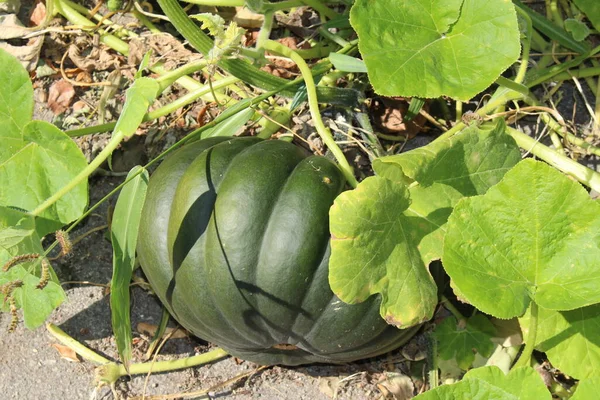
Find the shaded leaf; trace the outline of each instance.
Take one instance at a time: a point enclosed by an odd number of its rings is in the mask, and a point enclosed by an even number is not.
[[[468,100],[491,85],[499,75],[518,59],[520,52],[519,31],[514,7],[510,1],[500,0],[420,0],[408,1],[385,0],[357,0],[351,10],[350,20],[359,37],[359,49],[367,66],[369,78],[376,92],[388,96],[412,96],[433,98],[445,95],[462,100]]]
[[[565,19],[564,24],[565,30],[570,33],[576,41],[581,41],[585,40],[590,33],[590,31],[586,24],[575,19]]]
[[[462,400],[466,399],[513,400],[551,400],[551,395],[535,370],[529,367],[523,367],[512,369],[507,376],[498,367],[490,366],[470,370],[460,382],[450,385],[444,385],[416,396],[414,400]]]
[[[582,186],[545,163],[526,158],[506,174],[503,180],[482,196],[463,199],[458,203],[449,219],[444,246],[443,265],[452,279],[453,287],[473,305],[484,312],[503,319],[523,315],[531,300],[546,308],[558,310],[568,310],[600,302],[600,250],[598,244],[600,237],[600,205],[592,200]]]
[[[134,177],[122,189],[116,204],[111,225],[111,239],[113,250],[113,273],[111,283],[111,292],[110,299],[112,324],[119,354],[122,362],[127,369],[131,361],[132,351],[131,345],[132,337],[130,315],[130,299],[129,286],[132,276],[135,260],[135,252],[137,241],[137,237],[142,208],[145,200],[149,176],[147,170],[137,166],[129,172],[127,179]]]
[[[484,193],[490,187],[498,183],[507,171],[519,162],[521,158],[518,147],[512,138],[505,133],[506,126],[501,120],[499,123],[480,127],[472,126],[453,136],[444,140],[432,142],[428,145],[403,153],[374,160],[373,165],[375,172],[379,175],[394,180],[409,182],[417,181],[421,186],[427,187],[435,183],[440,183],[450,186],[456,190],[463,196],[471,196]]]
[[[495,333],[495,328],[487,318],[481,314],[477,314],[467,320],[466,326],[462,327],[458,325],[456,318],[452,316],[444,320],[436,329],[434,334],[438,342],[438,351],[441,358],[445,360],[456,358],[459,367],[465,370],[470,368],[475,358],[475,354],[478,353],[485,357],[489,357],[492,353],[495,347],[494,343],[491,340]]]
[[[598,304],[569,311],[555,311],[546,309],[542,307],[538,307],[538,329],[536,339],[536,349],[546,353],[553,366],[565,373],[578,379],[582,379],[600,376],[600,306]],[[520,321],[525,336],[526,338],[529,327],[529,310]]]
[[[600,3],[596,0],[574,0],[575,5],[583,12],[584,12],[596,30],[600,30]]]

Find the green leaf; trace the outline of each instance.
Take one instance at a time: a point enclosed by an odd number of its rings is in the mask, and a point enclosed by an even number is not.
[[[575,5],[584,13],[585,13],[587,17],[590,21],[596,30],[600,30],[600,3],[596,0],[574,0]]]
[[[23,286],[14,290],[13,293],[15,297],[17,308],[22,308],[25,327],[32,330],[42,325],[55,308],[56,308],[64,301],[66,297],[64,292],[60,285],[53,281],[49,281],[46,286],[42,289],[37,288],[40,278],[20,265],[12,268],[6,273],[0,275],[0,285],[12,281],[19,280],[23,280]]]
[[[592,378],[581,380],[578,384],[576,388],[575,394],[569,399],[573,400],[585,400],[596,399],[598,396],[598,389],[600,386],[600,377],[597,376]]]
[[[461,381],[455,384],[441,386],[414,397],[415,400],[462,400],[467,399],[498,400],[551,400],[551,395],[535,370],[529,367],[523,367],[512,369],[507,376],[498,368],[493,366],[474,369],[467,372]]]
[[[372,294],[381,293],[381,315],[391,324],[401,327],[408,327],[430,319],[437,303],[437,288],[417,249],[418,243],[421,239],[416,231],[410,229],[409,220],[403,213],[408,207],[410,200],[406,186],[378,177],[369,177],[359,184],[355,190],[342,193],[335,201],[330,211],[330,227],[332,235],[329,280],[332,290],[343,302],[354,303],[364,301]]]
[[[463,196],[479,194],[500,180],[505,172],[521,157],[513,140],[503,133],[503,124],[496,128],[484,130],[474,127],[452,137],[403,154],[374,160],[374,169],[380,176],[369,178],[359,184],[357,189],[343,193],[336,200],[330,212],[330,227],[332,234],[329,280],[333,291],[343,301],[350,303],[362,302],[372,294],[380,293],[382,297],[381,314],[389,323],[404,327],[412,326],[431,317],[437,300],[436,288],[427,268],[430,262],[441,257],[446,222],[454,206]]]
[[[129,173],[127,179],[133,178],[122,189],[116,204],[111,225],[111,239],[113,250],[113,274],[111,282],[111,294],[110,298],[112,326],[121,360],[127,370],[131,361],[132,353],[131,343],[132,337],[130,315],[130,300],[129,285],[131,281],[135,260],[135,252],[142,208],[145,200],[148,182],[148,171],[136,165]]]
[[[160,86],[155,79],[143,77],[135,80],[131,87],[126,92],[126,100],[121,114],[115,127],[114,132],[120,132],[126,137],[131,137],[136,131],[142,122],[145,115],[149,107],[154,101],[159,94]]]
[[[565,19],[564,24],[565,30],[570,33],[576,41],[581,41],[585,40],[590,33],[590,31],[586,24],[582,22],[575,19]]]
[[[466,326],[460,327],[455,317],[446,318],[435,330],[434,334],[438,341],[438,348],[439,356],[445,360],[456,358],[459,367],[464,370],[469,369],[474,361],[476,352],[485,357],[489,357],[493,352],[495,345],[491,340],[495,333],[495,328],[488,318],[481,314],[477,314],[467,320]]]
[[[336,69],[342,71],[347,72],[351,72],[366,73],[367,69],[364,61],[357,58],[342,54],[333,52],[329,54],[329,59]]]
[[[3,90],[0,90],[0,138],[2,145],[0,145],[0,164],[9,158],[23,147],[24,145],[21,133],[25,125],[32,119],[33,111],[33,88],[27,72],[18,60],[7,52],[0,48],[0,86]]]
[[[471,196],[484,193],[490,187],[497,183],[509,169],[513,167],[521,158],[518,147],[512,138],[505,133],[505,125],[502,121],[496,125],[478,127],[472,126],[451,137],[441,141],[435,141],[425,146],[403,153],[374,160],[373,167],[377,174],[393,180],[409,182],[417,181],[421,186],[427,187],[435,183],[441,183],[452,187],[464,196]]]
[[[216,136],[233,136],[251,119],[255,112],[252,108],[246,108],[248,109],[242,110],[219,123],[213,127],[202,132],[202,139]]]
[[[28,210],[32,210],[72,180],[87,164],[85,158],[73,140],[53,125],[42,121],[33,121],[25,125],[20,145],[12,148],[12,153],[4,158],[0,158],[0,185],[3,189],[0,193],[0,205],[17,207]],[[86,208],[88,199],[86,180],[65,195],[40,215],[44,219],[49,220],[44,223],[40,222],[39,228],[41,235],[53,231],[78,218]]]
[[[56,281],[55,274],[51,271],[51,279],[43,289],[38,289],[40,271],[39,262],[30,262],[11,267],[7,272],[0,271],[0,285],[17,280],[23,280],[23,286],[13,291],[16,302],[17,308],[22,308],[25,326],[30,329],[35,329],[43,323],[54,309],[63,302],[66,296],[60,285]],[[43,250],[36,228],[34,218],[19,211],[0,206],[0,266],[4,264],[13,257],[20,254],[42,254]],[[1,300],[0,309],[7,311],[8,307],[4,297],[0,295]]]
[[[410,194],[412,201],[405,214],[415,219],[411,230],[420,230],[422,238],[419,245],[425,264],[441,257],[445,230],[444,226],[455,204],[464,196],[472,196],[485,193],[488,188],[499,182],[506,172],[521,159],[519,148],[511,137],[504,132],[505,124],[501,122],[493,127],[469,127],[462,132],[442,141],[435,141],[428,145],[409,152],[374,160],[373,167],[377,174],[396,181],[409,183],[418,182],[417,186],[411,185]]]
[[[542,307],[557,310],[568,310],[600,302],[600,251],[598,244],[600,237],[600,205],[591,199],[583,187],[547,164],[526,158],[506,174],[502,181],[482,196],[463,199],[458,203],[449,219],[442,260],[445,268],[459,294],[480,310],[500,318],[510,318],[522,315],[533,300]]]
[[[554,367],[571,376],[581,379],[589,378],[595,376],[600,376],[600,305],[596,304],[570,311],[554,311],[539,307],[537,336],[536,337],[536,349],[545,352]],[[529,326],[529,310],[519,321],[525,337],[527,337]]]
[[[519,32],[516,13],[511,2],[506,0],[418,0],[408,1],[386,0],[357,0],[351,10],[350,20],[359,37],[359,49],[367,66],[369,78],[376,92],[388,96],[412,96],[434,98],[444,95],[461,100],[468,100],[491,85],[499,75],[518,59],[520,52]]]

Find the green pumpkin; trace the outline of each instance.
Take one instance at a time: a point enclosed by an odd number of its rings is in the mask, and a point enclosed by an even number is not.
[[[341,363],[378,355],[396,348],[411,337],[417,328],[401,330],[387,324],[379,315],[379,299],[375,297],[361,304],[349,305],[342,302],[332,293],[328,283],[329,238],[328,211],[335,198],[343,189],[344,177],[336,165],[324,157],[307,156],[302,149],[282,141],[265,141],[251,137],[230,139],[216,137],[187,144],[164,161],[151,177],[138,240],[138,256],[143,269],[157,295],[176,320],[194,335],[216,344],[237,357],[261,364]]]

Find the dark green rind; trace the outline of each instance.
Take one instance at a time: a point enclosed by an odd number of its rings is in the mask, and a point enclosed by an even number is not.
[[[343,174],[332,162],[322,157],[308,157],[297,147],[281,141],[261,141],[255,138],[221,139],[217,141],[204,140],[186,146],[165,161],[151,178],[140,232],[138,252],[142,266],[157,294],[180,323],[194,334],[217,344],[235,356],[262,364],[296,365],[315,362],[338,363],[379,355],[397,347],[410,338],[418,328],[403,330],[387,325],[379,314],[379,299],[374,297],[358,305],[345,304],[332,294],[328,282],[329,237],[328,210],[344,184]],[[296,346],[293,350],[277,348],[281,343]]]

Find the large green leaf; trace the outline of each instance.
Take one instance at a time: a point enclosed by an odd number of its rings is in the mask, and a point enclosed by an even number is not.
[[[459,326],[455,317],[446,318],[436,329],[434,334],[438,342],[438,351],[441,358],[445,360],[455,358],[460,368],[466,370],[470,368],[475,358],[476,352],[485,357],[489,357],[493,352],[495,345],[491,340],[496,331],[493,325],[485,315],[477,314],[467,320],[465,326]]]
[[[484,193],[490,187],[497,183],[508,170],[518,163],[521,158],[519,148],[511,137],[505,133],[505,123],[501,121],[495,124],[480,127],[472,126],[453,136],[444,140],[432,142],[428,145],[403,153],[374,160],[373,167],[376,173],[387,178],[411,183],[416,180],[421,186],[430,186],[435,183],[441,183],[452,187],[463,196],[471,196]]]
[[[350,20],[359,37],[359,49],[367,66],[369,78],[376,92],[390,96],[438,97],[443,95],[462,100],[470,99],[493,83],[499,75],[518,59],[520,52],[520,37],[515,9],[510,0],[416,0],[408,1],[386,0],[357,0],[351,10]]]
[[[592,378],[583,380],[579,382],[576,388],[575,394],[571,398],[571,400],[585,400],[596,399],[598,396],[598,389],[600,386],[600,375]]]
[[[22,308],[25,326],[30,329],[36,328],[42,324],[53,310],[65,299],[65,294],[60,285],[56,283],[55,275],[51,271],[51,281],[42,289],[38,289],[40,271],[39,260],[25,263],[12,267],[6,272],[0,270],[0,285],[17,280],[23,281],[23,286],[14,290],[13,294],[18,308]],[[14,256],[21,254],[42,254],[43,250],[36,228],[34,218],[16,210],[0,206],[0,267]],[[7,312],[8,304],[0,293],[0,309]]]
[[[589,198],[584,188],[547,164],[527,158],[506,174],[503,180],[482,196],[463,199],[456,206],[448,222],[443,254],[443,264],[459,294],[480,310],[501,318],[510,318],[523,315],[531,300],[543,307],[556,310],[569,310],[600,302],[600,205]]]
[[[553,366],[565,373],[578,379],[583,379],[596,376],[600,378],[600,305],[593,305],[569,311],[552,311],[539,306],[538,319],[538,327],[536,339],[536,349],[546,353]],[[529,311],[519,320],[525,337],[529,328]]]
[[[597,0],[574,0],[574,2],[579,9],[584,12],[596,30],[600,30],[600,2]]]
[[[434,142],[424,147],[401,155],[381,158],[375,161],[374,167],[379,176],[366,179],[353,191],[346,192],[339,196],[330,212],[330,221],[332,234],[330,268],[330,284],[334,292],[345,302],[354,303],[363,301],[371,294],[380,293],[382,297],[381,314],[390,323],[405,327],[430,319],[437,300],[435,286],[427,269],[430,262],[441,257],[446,222],[454,206],[463,196],[480,194],[499,181],[507,170],[520,159],[520,154],[513,140],[504,133],[504,124],[492,129],[470,128],[452,138]]]
[[[2,144],[0,147],[0,163],[7,159],[16,152],[23,146],[23,141],[21,136],[21,132],[24,126],[32,119],[33,111],[33,88],[27,72],[21,65],[19,61],[4,50],[0,49],[0,140]]]
[[[111,283],[111,295],[110,300],[112,325],[116,340],[119,354],[125,368],[129,367],[132,355],[132,337],[130,315],[130,294],[129,289],[135,262],[135,253],[142,208],[145,200],[148,183],[148,171],[136,165],[129,173],[127,179],[133,178],[122,189],[116,204],[111,226],[111,239],[113,250],[113,273]]]
[[[0,159],[0,205],[16,207],[30,211],[63,187],[87,165],[85,158],[73,140],[53,125],[42,121],[31,121],[24,128],[20,145],[12,148],[12,153],[4,158]],[[79,217],[87,205],[87,180],[83,182],[65,195],[40,215],[44,219],[55,222],[55,224],[47,224],[47,228],[39,227],[42,234],[55,230]]]
[[[529,367],[523,367],[512,369],[507,376],[497,367],[490,366],[470,370],[459,383],[448,385],[444,385],[416,396],[414,400],[459,400],[470,399],[493,400],[551,400],[551,395],[535,370]]]

